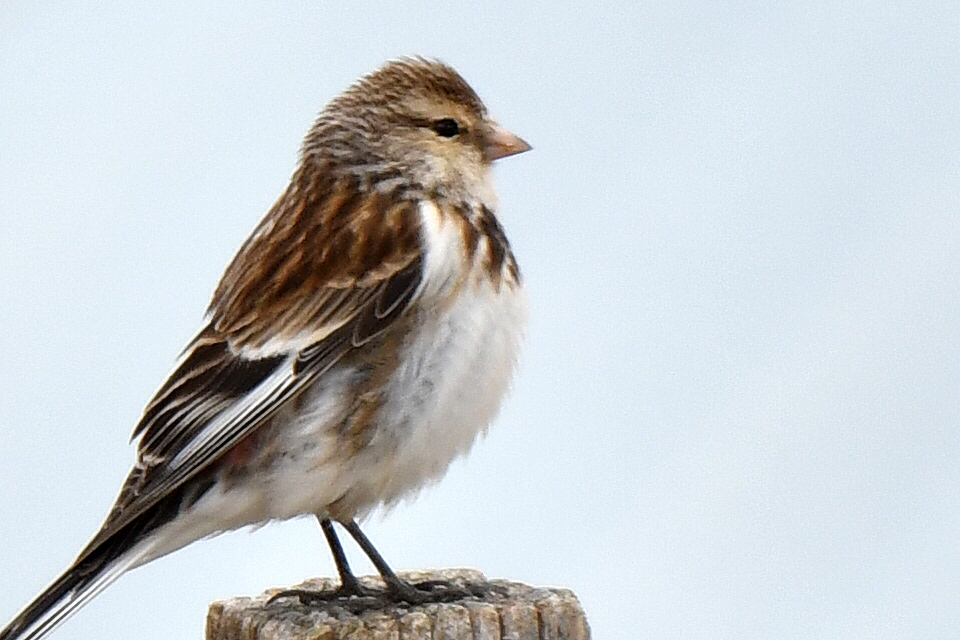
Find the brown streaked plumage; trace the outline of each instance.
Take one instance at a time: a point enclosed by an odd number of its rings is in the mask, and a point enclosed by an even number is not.
[[[208,310],[205,326],[183,353],[172,374],[148,404],[132,436],[138,439],[138,459],[101,529],[69,569],[0,633],[0,640],[41,639],[126,571],[212,533],[310,513],[318,518],[333,553],[343,586],[334,598],[364,593],[349,569],[330,521],[338,519],[368,554],[387,583],[386,598],[416,602],[462,596],[452,589],[423,590],[399,581],[354,522],[379,505],[390,505],[442,476],[453,457],[464,454],[493,418],[513,371],[525,309],[518,267],[495,213],[496,201],[488,175],[492,161],[529,149],[524,142],[498,126],[469,85],[451,68],[434,61],[410,59],[393,62],[363,79],[327,106],[307,135],[291,183],[228,266]]]
[[[314,342],[356,316],[359,309],[385,291],[392,279],[417,260],[420,253],[420,233],[416,200],[398,198],[396,192],[361,191],[359,178],[353,176],[333,177],[329,166],[310,163],[299,168],[290,187],[272,209],[255,234],[232,261],[215,292],[209,310],[213,330],[239,348],[248,347],[258,349],[271,339],[292,338],[298,333],[315,331]],[[308,299],[301,296],[304,289],[314,292]]]

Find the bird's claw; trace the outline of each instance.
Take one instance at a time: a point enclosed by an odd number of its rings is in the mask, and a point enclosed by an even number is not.
[[[467,599],[483,599],[492,593],[502,596],[506,595],[504,590],[493,585],[466,584],[462,585],[442,580],[430,580],[412,584],[401,582],[389,585],[386,589],[370,589],[357,584],[346,588],[342,586],[333,591],[318,591],[299,589],[284,590],[273,595],[266,603],[271,604],[282,598],[296,597],[303,606],[328,604],[344,608],[354,613],[388,604],[397,604],[418,605],[432,603],[451,602]]]

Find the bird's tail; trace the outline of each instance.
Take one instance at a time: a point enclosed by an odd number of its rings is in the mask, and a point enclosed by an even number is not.
[[[7,627],[0,631],[0,640],[39,640],[45,637],[116,580],[124,573],[142,562],[151,549],[150,545],[134,538],[120,536],[84,554],[62,575],[28,605]]]

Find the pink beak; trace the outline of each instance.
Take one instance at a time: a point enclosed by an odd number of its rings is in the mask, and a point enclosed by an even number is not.
[[[484,158],[489,162],[502,158],[518,154],[530,150],[531,146],[523,140],[505,129],[494,123],[487,133],[484,137]]]

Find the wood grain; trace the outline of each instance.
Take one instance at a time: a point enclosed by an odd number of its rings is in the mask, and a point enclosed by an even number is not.
[[[207,640],[561,640],[589,640],[590,634],[585,615],[575,595],[568,588],[534,587],[506,580],[487,580],[480,572],[470,569],[447,569],[443,570],[406,572],[400,574],[403,579],[414,583],[431,580],[446,580],[462,586],[484,587],[485,597],[472,597],[453,602],[417,605],[369,604],[364,608],[348,607],[343,601],[304,605],[295,597],[281,598],[269,604],[267,600],[284,589],[271,589],[256,597],[239,597],[211,604],[207,620]],[[299,589],[329,591],[337,587],[336,579],[316,577],[292,588]],[[367,587],[382,587],[382,582],[377,577],[364,577],[360,581]]]

